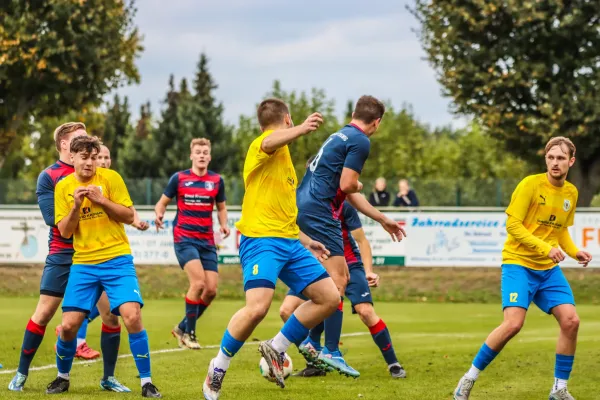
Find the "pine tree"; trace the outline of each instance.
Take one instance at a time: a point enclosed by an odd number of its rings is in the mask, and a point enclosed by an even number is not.
[[[111,150],[112,168],[117,169],[120,167],[119,160],[120,160],[119,155],[124,145],[125,138],[134,130],[130,123],[131,114],[129,110],[128,98],[126,96],[122,102],[118,94],[115,94],[113,104],[109,105],[105,122],[104,133],[102,137],[102,142]]]

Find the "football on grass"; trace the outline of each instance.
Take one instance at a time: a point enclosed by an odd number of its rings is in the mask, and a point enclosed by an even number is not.
[[[264,358],[265,357],[261,357],[259,364],[259,369],[262,376],[266,379],[272,382],[274,381],[274,377],[271,375],[268,364]],[[285,352],[285,358],[283,372],[284,379],[287,379],[291,374],[293,370],[293,366],[292,361],[289,355]]]

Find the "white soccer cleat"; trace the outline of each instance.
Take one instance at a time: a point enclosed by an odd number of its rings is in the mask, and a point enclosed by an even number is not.
[[[475,383],[475,380],[470,379],[465,376],[463,376],[459,382],[457,387],[454,392],[453,400],[468,400],[471,391]]]
[[[191,332],[193,333],[184,333],[182,337],[182,344],[189,349],[196,350],[201,349],[201,347],[196,338],[195,333]]]
[[[222,384],[226,371],[218,368],[214,368],[214,359],[212,359],[209,365],[208,372],[205,380],[203,384],[203,393],[205,400],[219,400],[220,392]]]
[[[178,325],[176,325],[172,330],[171,332],[173,337],[175,337],[177,341],[178,345],[178,347],[183,348],[185,347],[182,340],[183,338],[184,332],[180,329]]]
[[[575,399],[568,391],[566,387],[550,394],[549,399],[550,400],[575,400]]]

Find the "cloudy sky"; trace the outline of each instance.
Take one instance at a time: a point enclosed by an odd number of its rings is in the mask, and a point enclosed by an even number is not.
[[[210,69],[218,85],[216,96],[224,104],[226,121],[236,123],[240,114],[251,114],[256,103],[267,93],[275,79],[280,80],[285,90],[309,91],[312,87],[323,88],[329,97],[335,98],[340,116],[348,99],[356,99],[363,94],[371,94],[391,102],[397,109],[406,103],[411,104],[418,119],[434,126],[450,124],[461,125],[448,111],[449,100],[441,96],[441,90],[412,29],[418,27],[415,19],[405,8],[406,0],[371,0],[367,2],[355,0],[308,0],[298,1],[264,0],[137,0],[136,23],[144,37],[144,51],[137,63],[141,74],[141,84],[120,89],[120,93],[128,96],[137,117],[140,103],[150,100],[155,114],[163,107],[162,101],[166,93],[169,74],[174,73],[177,81],[184,77],[192,78],[200,52],[206,52],[210,59]]]

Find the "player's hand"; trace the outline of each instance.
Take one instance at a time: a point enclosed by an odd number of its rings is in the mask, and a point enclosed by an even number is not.
[[[93,185],[89,185],[87,188],[87,192],[85,196],[86,197],[93,203],[100,205],[104,204],[105,198],[99,188],[100,187]]]
[[[368,273],[367,272],[366,277],[368,282],[368,286],[371,287],[378,287],[379,285],[379,279],[380,279],[378,275],[372,272]]]
[[[304,134],[307,134],[313,132],[318,129],[321,124],[323,123],[323,119],[321,114],[317,112],[311,114],[302,124],[301,126],[303,129]]]
[[[73,207],[78,209],[81,205],[85,196],[87,195],[88,189],[85,187],[81,186],[75,189],[73,196],[74,198],[74,203]]]
[[[359,181],[357,181],[357,192],[361,192],[363,188],[363,184]]]
[[[322,243],[312,240],[311,241],[308,245],[307,248],[320,262],[322,262],[328,259],[330,252]]]
[[[589,263],[592,259],[592,255],[588,252],[584,251],[579,251],[578,253],[577,251],[576,257],[581,265],[583,265],[583,267],[587,267]]]
[[[227,226],[221,226],[220,228],[220,232],[222,236],[223,240],[224,239],[228,237],[229,237],[230,233],[230,228]]]
[[[557,264],[561,262],[565,259],[565,255],[562,251],[557,248],[552,248],[548,254],[548,258],[550,258],[553,262],[557,263]]]
[[[158,214],[160,213],[156,213],[155,224],[157,232],[164,227],[163,218],[164,220],[164,213]]]
[[[132,226],[140,231],[145,231],[150,228],[148,227],[150,226],[148,222],[137,219],[137,216],[136,216],[134,221],[132,224]]]
[[[389,233],[392,238],[393,242],[400,242],[403,238],[407,236],[405,231],[402,227],[400,223],[389,218],[387,217],[381,222],[381,226]]]

